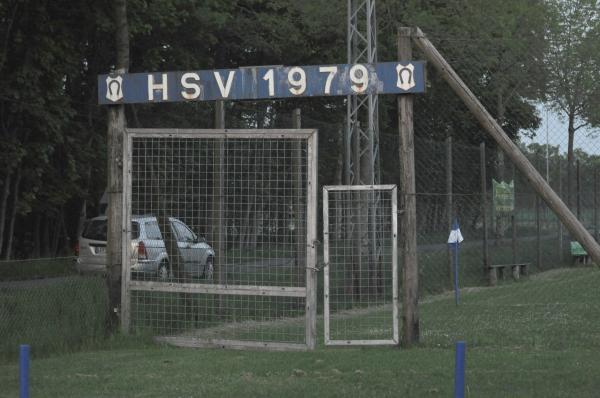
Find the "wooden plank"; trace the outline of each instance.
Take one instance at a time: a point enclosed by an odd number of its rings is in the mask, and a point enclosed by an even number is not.
[[[292,181],[294,201],[293,210],[293,220],[289,220],[295,224],[295,235],[297,236],[294,248],[294,255],[296,268],[301,270],[305,263],[305,247],[306,243],[303,238],[299,238],[303,232],[306,238],[305,227],[305,212],[303,192],[304,188],[303,169],[303,141],[298,140],[292,143]],[[292,113],[292,127],[295,129],[301,129],[301,108],[295,108]],[[305,278],[303,273],[300,278]]]
[[[377,346],[396,345],[399,343],[397,339],[381,339],[375,340],[329,340],[326,345],[335,346]]]
[[[494,139],[504,152],[524,175],[528,179],[529,183],[561,220],[571,233],[584,247],[596,263],[600,265],[600,246],[586,229],[537,171],[496,121],[483,106],[477,98],[432,44],[425,36],[421,30],[417,28],[416,34],[413,36],[414,42],[462,100],[484,128]]]
[[[318,174],[318,136],[316,130],[312,130],[313,133],[308,140],[307,173],[307,237],[306,260],[306,343],[309,349],[313,350],[316,346],[317,337],[317,296],[316,252],[317,230],[316,225],[318,202],[317,204]]]
[[[397,217],[398,213],[397,204],[397,189],[395,186],[392,190],[392,210],[391,214],[392,220],[392,287],[392,300],[393,311],[392,315],[393,319],[393,339],[396,343],[399,342],[399,298],[398,291],[399,293],[398,284],[398,245],[397,241],[398,229]]]
[[[260,286],[250,285],[226,285],[222,284],[180,283],[145,281],[134,281],[129,282],[130,290],[135,291],[147,291],[189,293],[208,294],[231,295],[264,296],[287,297],[306,297],[307,291],[305,287]]]
[[[328,190],[325,186],[323,189],[323,232],[324,246],[323,250],[324,260],[324,334],[325,344],[328,345],[330,338],[330,299],[329,295],[330,289],[330,254],[329,252],[330,248],[329,225],[329,199]]]
[[[492,267],[499,268],[505,267],[503,268],[509,267],[522,266],[526,266],[531,265],[528,263],[517,263],[513,264],[493,264],[488,267]]]
[[[408,347],[419,342],[420,328],[418,305],[418,291],[419,281],[417,257],[415,177],[414,152],[413,101],[413,95],[398,95],[398,107],[400,146],[399,150],[400,162],[400,189],[403,203],[402,210],[403,251],[402,251],[404,272],[403,273],[403,346]],[[398,40],[398,60],[408,60],[412,58],[411,38],[412,28],[400,28]]]
[[[121,286],[121,301],[120,322],[121,332],[125,335],[129,333],[131,315],[130,313],[131,299],[129,287],[130,285],[131,271],[130,264],[132,256],[131,235],[131,208],[132,188],[131,180],[132,160],[131,137],[126,135],[123,138],[123,185],[122,220],[121,245],[122,249]]]
[[[324,190],[331,191],[359,191],[382,190],[392,190],[396,188],[396,184],[389,184],[385,185],[327,185],[323,187]]]
[[[272,351],[306,351],[308,348],[306,344],[298,343],[265,342],[237,340],[215,339],[204,339],[192,337],[172,336],[157,336],[153,338],[156,342],[169,344],[174,346],[188,348],[213,348],[236,349],[244,350],[247,349],[252,349]]]
[[[215,138],[265,138],[288,139],[297,139],[302,138],[307,139],[311,137],[315,130],[313,129],[170,129],[148,128],[144,129],[130,128],[125,131],[135,137],[168,138],[178,136],[182,137]]]

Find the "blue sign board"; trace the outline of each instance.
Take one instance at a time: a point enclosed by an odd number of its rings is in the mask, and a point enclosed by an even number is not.
[[[368,94],[395,94],[420,93],[425,91],[424,61],[400,61],[372,64],[353,64],[298,66],[264,66],[233,69],[209,70],[174,72],[163,72],[99,75],[98,80],[98,100],[100,104],[177,102],[184,101],[243,100],[300,97],[361,95]]]

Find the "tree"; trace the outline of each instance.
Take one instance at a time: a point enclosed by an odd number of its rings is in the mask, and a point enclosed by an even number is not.
[[[549,3],[551,8],[548,18],[548,29],[547,34],[550,47],[545,59],[547,66],[547,100],[557,110],[564,114],[568,121],[567,176],[567,205],[571,208],[574,204],[574,141],[576,132],[585,127],[600,125],[599,111],[600,85],[600,11],[596,0],[554,0]]]

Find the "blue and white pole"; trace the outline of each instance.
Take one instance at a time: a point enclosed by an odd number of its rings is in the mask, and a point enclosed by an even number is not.
[[[459,248],[460,244],[464,239],[462,235],[459,226],[458,221],[455,217],[453,224],[452,229],[449,236],[448,241],[453,253],[454,273],[454,280],[455,300],[457,306],[460,300],[460,296],[458,279],[459,265]]]

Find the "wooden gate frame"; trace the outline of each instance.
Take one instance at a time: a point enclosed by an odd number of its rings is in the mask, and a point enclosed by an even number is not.
[[[126,335],[130,329],[130,319],[131,291],[154,291],[208,294],[301,297],[305,298],[305,343],[267,342],[234,340],[169,337],[161,337],[157,340],[184,347],[207,347],[278,350],[313,350],[316,346],[317,293],[316,252],[317,232],[316,228],[317,202],[318,132],[314,129],[183,129],[131,128],[126,130],[123,142],[123,193],[122,243],[121,323],[122,330]],[[132,281],[128,265],[132,254],[131,241],[131,233],[132,173],[132,141],[133,137],[162,138],[189,137],[226,139],[254,138],[263,139],[305,139],[307,143],[307,185],[306,208],[306,287],[290,287],[206,284]]]
[[[337,186],[323,186],[323,225],[324,247],[324,336],[325,345],[336,346],[350,346],[395,345],[399,344],[399,313],[398,290],[398,263],[397,228],[397,189],[396,185],[341,185]],[[329,234],[329,208],[328,195],[330,191],[371,191],[373,190],[392,191],[392,197],[391,202],[392,208],[391,214],[392,236],[392,331],[392,339],[356,340],[332,340],[330,339],[329,272],[330,261],[329,252],[330,247]]]

